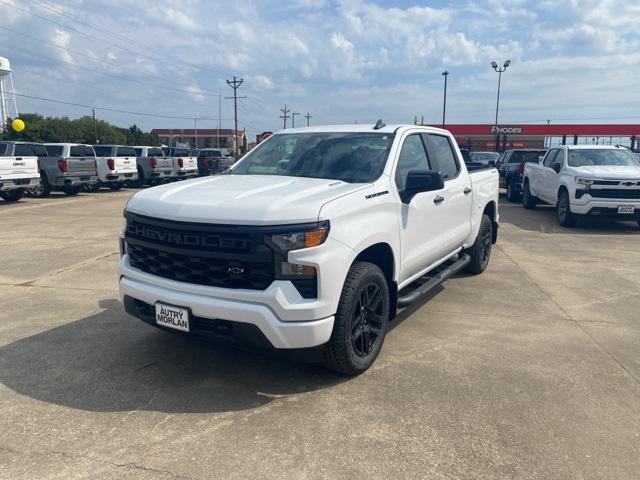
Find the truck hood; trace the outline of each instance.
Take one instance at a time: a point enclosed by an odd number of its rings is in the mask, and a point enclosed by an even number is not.
[[[580,167],[572,167],[578,177],[583,175],[587,177],[602,179],[640,179],[640,166],[584,166]]]
[[[321,207],[326,203],[353,192],[366,188],[370,184],[351,184],[336,180],[260,175],[218,175],[159,186],[141,191],[134,195],[126,206],[127,210],[142,215],[182,221],[247,225],[274,225],[313,222],[317,221]]]

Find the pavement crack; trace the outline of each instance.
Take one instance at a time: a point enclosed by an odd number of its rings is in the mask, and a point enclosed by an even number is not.
[[[114,251],[73,264],[58,270],[28,281],[16,284],[13,286],[35,286],[34,283],[69,271],[74,269],[80,267],[90,264],[96,261],[104,259],[114,255],[116,255],[120,252]]]
[[[7,453],[47,457],[54,456],[60,456],[66,459],[82,459],[107,465],[118,468],[144,471],[156,474],[162,474],[171,478],[186,480],[202,480],[198,478],[175,473],[168,470],[163,470],[138,464],[134,462],[129,462],[121,463],[89,455],[79,454],[72,454],[62,451],[41,451],[37,452],[27,451],[22,451],[0,446],[0,451]]]

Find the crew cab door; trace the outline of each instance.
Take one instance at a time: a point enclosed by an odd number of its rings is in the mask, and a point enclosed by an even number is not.
[[[431,140],[427,134],[413,133],[404,138],[395,172],[395,181],[399,192],[404,190],[407,174],[413,170],[439,170],[445,177],[445,187],[441,190],[418,193],[407,203],[400,202],[401,274],[399,280],[401,282],[415,275],[453,251],[464,241],[463,230],[468,234],[470,227],[471,196],[463,194],[464,188],[459,174],[461,166],[455,159],[449,140],[445,135]],[[443,151],[444,146],[449,149],[449,153]],[[427,150],[431,151],[431,156],[427,155]]]
[[[546,155],[539,171],[539,179],[536,180],[535,188],[537,192],[536,195],[540,197],[546,202],[553,204],[556,202],[556,195],[559,185],[559,172],[563,162],[564,156],[564,151],[557,148],[549,151]]]

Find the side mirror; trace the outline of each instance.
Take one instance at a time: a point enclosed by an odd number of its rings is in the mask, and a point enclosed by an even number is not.
[[[560,173],[561,167],[563,165],[555,163],[551,166],[556,173]]]
[[[409,203],[416,194],[426,192],[439,190],[444,188],[444,179],[440,172],[429,170],[413,170],[408,172],[406,180],[405,189],[400,192],[401,200],[405,203]]]

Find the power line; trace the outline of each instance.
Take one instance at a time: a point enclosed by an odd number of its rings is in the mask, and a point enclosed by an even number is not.
[[[283,128],[286,129],[287,119],[291,117],[287,114],[292,111],[291,110],[287,108],[286,104],[285,104],[283,109],[279,109],[282,113],[283,114],[279,117],[283,119]]]
[[[184,120],[193,120],[194,116],[188,117],[174,116],[144,112],[139,112],[123,110],[106,107],[101,107],[93,105],[83,104],[36,96],[24,94],[15,93],[15,96],[17,96],[37,100],[85,108],[113,112],[140,116]]]

